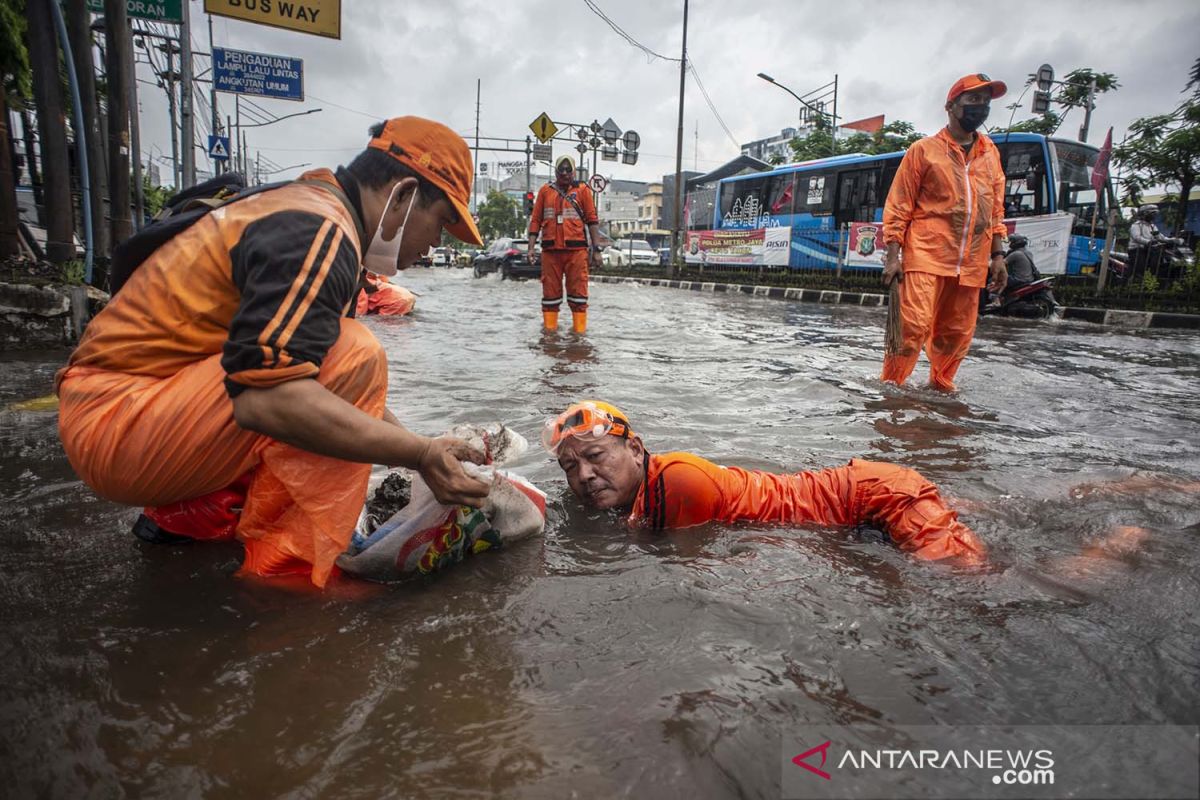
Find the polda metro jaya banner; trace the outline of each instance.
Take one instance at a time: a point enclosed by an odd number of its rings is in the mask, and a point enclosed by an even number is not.
[[[685,253],[685,262],[693,264],[718,264],[769,265],[786,266],[789,260],[791,229],[787,227],[689,231]]]

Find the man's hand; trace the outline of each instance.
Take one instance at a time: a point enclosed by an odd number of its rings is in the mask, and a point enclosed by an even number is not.
[[[889,253],[885,259],[882,277],[883,283],[885,287],[890,287],[893,280],[899,281],[903,281],[903,271],[898,253]]]
[[[598,249],[592,249],[589,253],[589,261],[591,267],[598,268],[602,266],[602,260],[600,252]]]
[[[989,276],[988,289],[997,294],[1001,294],[1006,287],[1007,281],[1007,271],[1006,262],[1003,256],[996,255],[992,258],[989,265]]]
[[[490,490],[489,484],[472,478],[465,473],[460,462],[467,461],[478,464],[486,463],[485,455],[471,447],[464,440],[453,438],[436,438],[430,440],[419,460],[418,471],[439,502],[446,505],[465,505],[477,508],[482,505]]]

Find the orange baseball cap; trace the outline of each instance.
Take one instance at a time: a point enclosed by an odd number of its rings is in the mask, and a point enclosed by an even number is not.
[[[989,88],[993,99],[1003,96],[1007,91],[1007,87],[1004,82],[990,79],[988,75],[981,73],[974,73],[963,77],[957,80],[950,89],[947,96],[947,103],[953,102],[957,97],[966,92]]]
[[[369,147],[383,151],[414,171],[445,192],[458,215],[458,221],[446,227],[448,232],[463,242],[480,245],[482,240],[469,209],[469,199],[472,185],[473,165],[468,145],[456,132],[438,122],[414,116],[406,116],[388,119],[379,137],[371,139]]]

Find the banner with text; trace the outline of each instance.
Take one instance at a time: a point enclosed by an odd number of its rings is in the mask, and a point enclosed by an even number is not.
[[[182,0],[127,0],[127,15],[132,18],[136,18],[168,23],[178,23],[182,21]],[[87,0],[87,7],[89,11],[100,15],[104,15],[104,5],[103,0]]]
[[[215,88],[219,91],[260,96],[269,98],[299,101],[304,101],[303,68],[303,59],[213,47],[213,79]]]
[[[686,263],[697,264],[731,264],[787,266],[789,261],[791,229],[787,227],[689,231],[685,256]]]
[[[1044,275],[1057,274],[1064,274],[1066,270],[1071,233],[1075,217],[1067,212],[1057,214],[1017,218],[1004,220],[1010,236],[1015,233],[1028,237],[1027,252],[1032,258],[1038,270]]]
[[[340,0],[303,0],[299,2],[292,0],[204,0],[205,12],[258,24],[267,25],[340,40],[340,19],[341,5]]]

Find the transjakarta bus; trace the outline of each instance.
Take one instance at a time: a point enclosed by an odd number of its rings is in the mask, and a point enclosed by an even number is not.
[[[882,207],[904,153],[898,152],[878,155],[847,155],[781,166],[769,171],[726,178],[717,183],[711,227],[714,231],[782,227],[791,228],[788,266],[798,268],[837,268],[841,226],[856,222],[882,222]],[[1091,174],[1099,153],[1098,148],[1074,141],[1029,133],[997,133],[990,136],[998,146],[1007,179],[1005,192],[1006,220],[1064,212],[1075,215],[1066,265],[1067,274],[1092,273],[1098,264],[1106,230],[1106,210],[1115,199],[1109,184],[1099,198],[1091,185]],[[691,228],[708,228],[708,219]],[[696,206],[708,198],[692,197]]]

